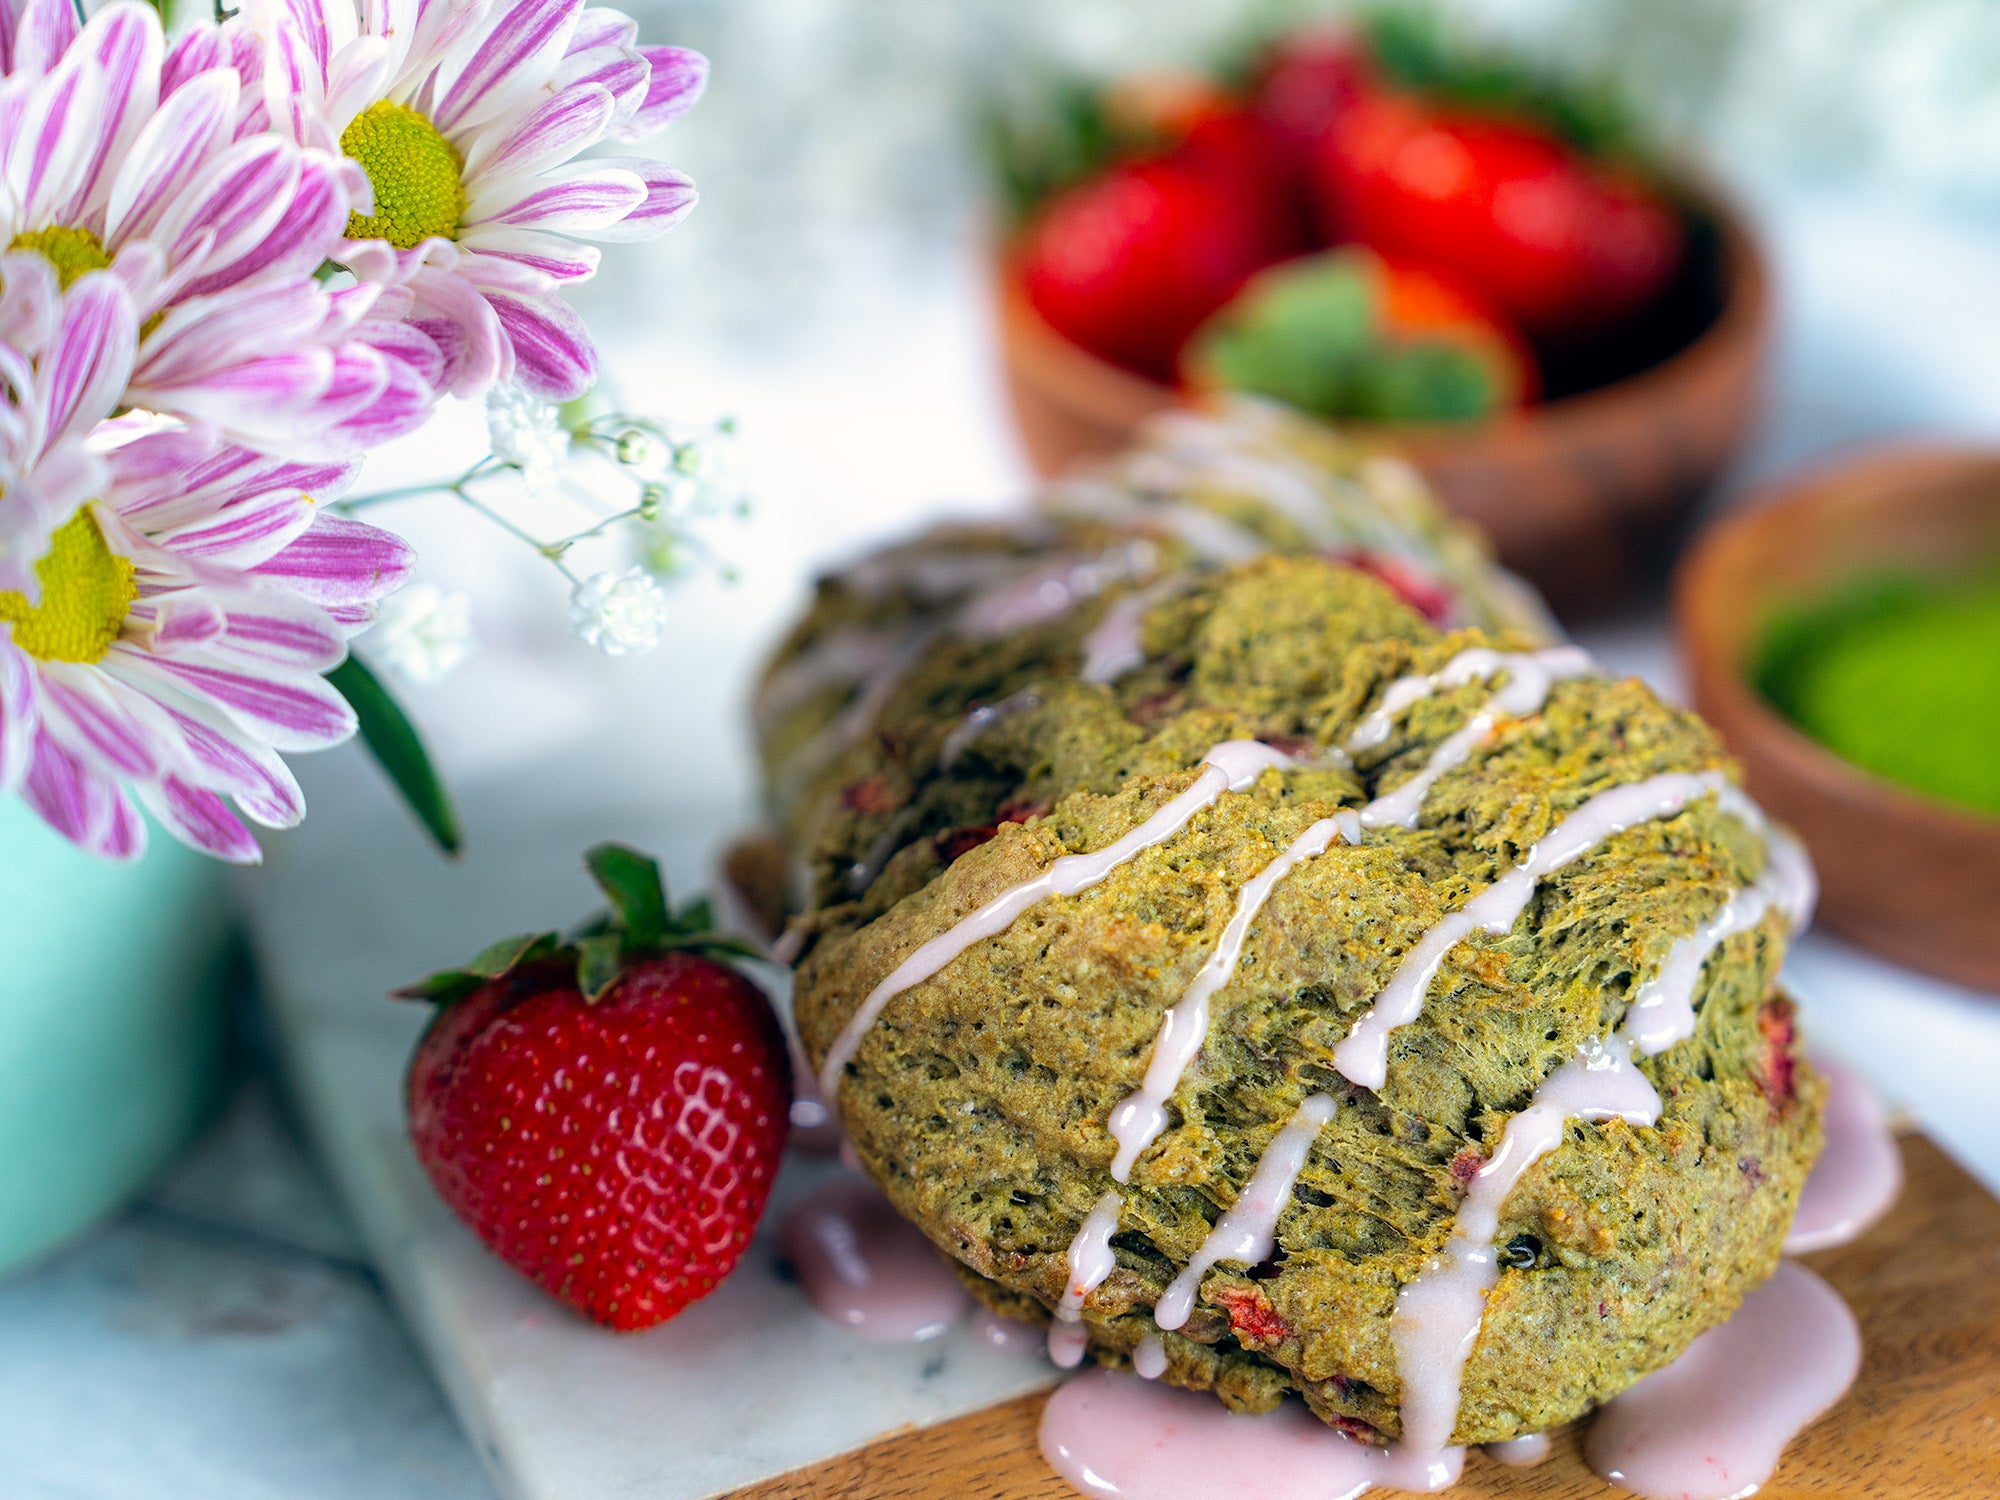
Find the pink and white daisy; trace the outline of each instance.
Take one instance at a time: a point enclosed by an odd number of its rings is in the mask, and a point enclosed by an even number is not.
[[[138,331],[128,294],[114,279],[103,275],[87,277],[70,298],[59,297],[53,270],[35,256],[0,252],[0,589],[37,598],[36,563],[47,553],[53,532],[102,484],[102,467],[83,441],[122,392]]]
[[[561,291],[595,274],[600,252],[571,237],[628,242],[661,234],[690,210],[696,195],[688,177],[646,157],[573,159],[607,137],[630,141],[660,128],[692,105],[706,81],[706,59],[680,48],[636,46],[637,25],[622,13],[574,0],[269,0],[240,19],[265,37],[264,101],[275,126],[307,145],[341,152],[367,175],[373,199],[346,222],[346,239],[332,257],[364,281],[406,286],[417,298],[411,321],[444,349],[448,390],[466,395],[506,378],[549,400],[579,395],[596,377],[596,349]]]
[[[134,334],[128,292],[109,272],[88,273],[41,318],[39,341],[3,350],[8,432],[40,437],[9,449],[0,476],[0,554],[17,561],[14,536],[41,533],[28,587],[0,587],[0,794],[15,791],[59,833],[100,856],[134,859],[145,846],[141,804],[180,840],[229,861],[254,862],[259,850],[241,818],[280,828],[300,820],[304,803],[280,753],[325,748],[354,733],[354,712],[321,675],[344,659],[347,639],[409,572],[410,550],[388,532],[320,512],[315,501],[338,493],[351,478],[353,463],[283,461],[218,441],[212,432],[135,416],[93,423],[79,442],[81,414],[126,383]],[[34,336],[37,310],[18,286],[35,273],[26,255],[1,256],[0,327]],[[51,526],[15,518],[58,461],[72,506]]]
[[[413,300],[407,291],[384,286],[324,287],[314,277],[368,184],[351,160],[251,127],[241,70],[254,64],[257,43],[247,35],[229,42],[232,58],[166,76],[167,51],[156,12],[135,0],[114,0],[77,30],[65,4],[37,0],[5,30],[13,69],[0,83],[0,250],[40,255],[65,288],[91,270],[109,269],[130,291],[141,334],[124,403],[212,425],[246,444],[310,456],[350,454],[419,425],[429,412],[443,357],[429,338],[400,319]],[[216,27],[203,26],[175,49],[179,64],[222,42]]]

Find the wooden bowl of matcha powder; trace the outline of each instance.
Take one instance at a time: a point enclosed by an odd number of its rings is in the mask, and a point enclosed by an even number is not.
[[[1878,452],[1792,484],[1714,525],[1688,554],[1675,580],[1675,614],[1696,703],[1741,760],[1752,794],[1807,841],[1823,882],[1820,919],[1836,931],[1899,962],[1976,989],[2000,992],[2000,451],[1924,448]]]

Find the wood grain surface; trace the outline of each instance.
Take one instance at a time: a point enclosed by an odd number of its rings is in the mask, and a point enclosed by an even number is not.
[[[1928,1141],[1912,1135],[1902,1140],[1907,1170],[1904,1196],[1888,1219],[1855,1244],[1805,1258],[1845,1295],[1860,1319],[1865,1347],[1863,1373],[1846,1398],[1796,1442],[1758,1500],[1865,1496],[1872,1500],[1985,1500],[2000,1496],[2000,1204]],[[892,1436],[869,1448],[735,1492],[731,1500],[1062,1500],[1075,1493],[1050,1471],[1037,1452],[1037,1421],[1045,1395],[1034,1395],[930,1428]],[[1551,1459],[1533,1469],[1509,1469],[1474,1453],[1453,1500],[1569,1500],[1622,1494],[1586,1469],[1575,1427],[1559,1435]]]

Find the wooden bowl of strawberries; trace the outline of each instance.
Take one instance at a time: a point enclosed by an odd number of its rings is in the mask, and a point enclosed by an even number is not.
[[[1002,131],[999,154],[1019,217],[998,258],[999,331],[1008,389],[1025,448],[1044,474],[1118,450],[1138,422],[1176,403],[1270,398],[1404,450],[1456,512],[1484,528],[1503,560],[1534,580],[1561,610],[1587,612],[1642,577],[1663,577],[1690,508],[1742,444],[1761,405],[1773,315],[1764,257],[1739,210],[1697,174],[1648,161],[1613,113],[1502,60],[1469,55],[1410,23],[1389,21],[1361,33],[1298,33],[1276,42],[1237,89],[1191,75],[1153,76],[1065,96],[1063,122]]]

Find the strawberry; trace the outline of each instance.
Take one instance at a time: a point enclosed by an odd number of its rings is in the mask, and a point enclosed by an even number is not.
[[[1161,380],[1169,377],[1180,344],[1201,321],[1227,301],[1250,274],[1296,246],[1296,232],[1256,188],[1220,163],[1235,161],[1236,146],[1211,137],[1191,151],[1120,165],[1050,198],[1026,232],[1021,259],[1021,279],[1030,302],[1056,330],[1106,359]]]
[[[441,1197],[495,1253],[554,1296],[614,1329],[633,1330],[660,1323],[715,1288],[740,1259],[764,1208],[784,1145],[791,1086],[785,1043],[763,993],[719,958],[746,951],[709,930],[705,903],[671,914],[653,861],[614,844],[592,849],[587,864],[610,900],[611,912],[565,940],[553,932],[508,939],[485,950],[463,969],[440,973],[399,993],[440,1007],[413,1055],[407,1086],[410,1138]]]
[[[1304,179],[1321,141],[1376,83],[1376,67],[1366,45],[1346,31],[1307,30],[1282,39],[1262,62],[1254,89],[1252,109],[1268,136]]]
[[[1267,245],[1267,259],[1300,249],[1307,243],[1308,222],[1305,181],[1265,122],[1247,107],[1228,104],[1209,109],[1190,121],[1170,159],[1239,192],[1245,211],[1253,216],[1253,227]]]
[[[1572,336],[1627,318],[1661,294],[1677,269],[1684,250],[1684,229],[1670,206],[1635,177],[1591,161],[1548,130],[1516,120],[1431,107],[1408,95],[1382,91],[1363,96],[1342,114],[1321,142],[1316,183],[1323,226],[1337,238],[1355,238],[1389,255],[1413,259],[1451,277],[1532,334],[1550,339]]]

